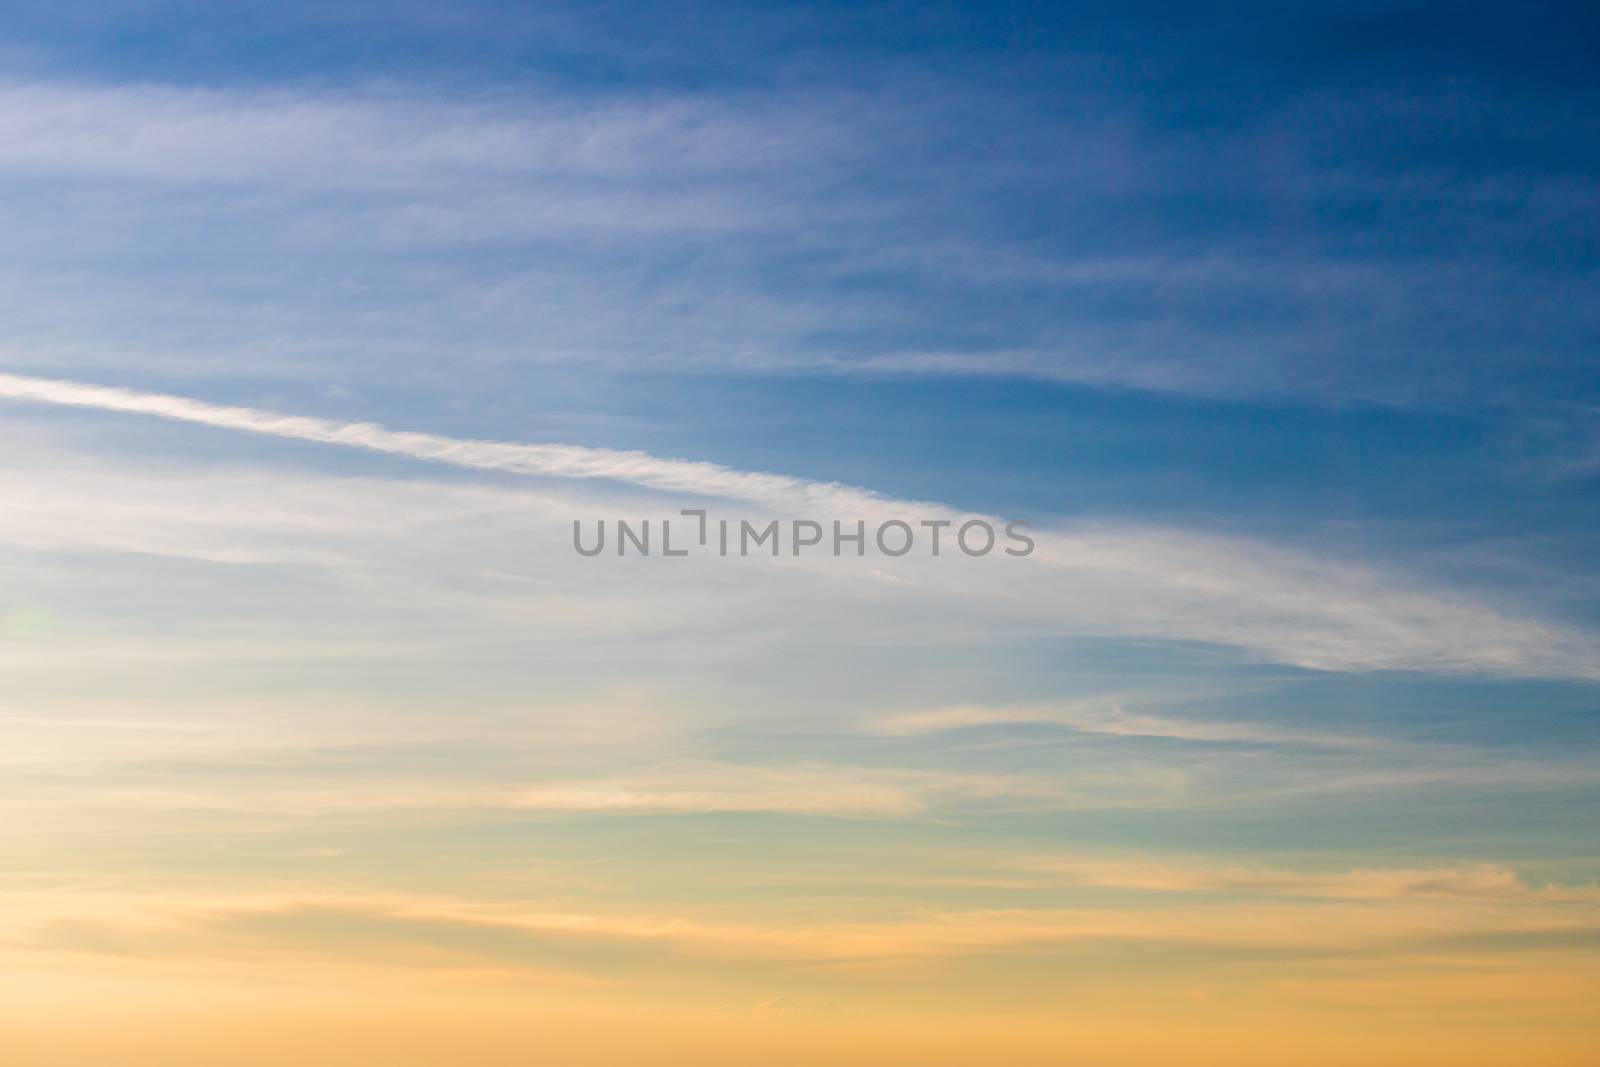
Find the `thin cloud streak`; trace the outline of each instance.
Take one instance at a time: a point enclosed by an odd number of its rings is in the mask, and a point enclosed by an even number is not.
[[[1087,635],[1191,641],[1227,645],[1289,663],[1324,670],[1416,669],[1560,677],[1600,678],[1600,641],[1587,631],[1559,623],[1507,614],[1467,596],[1426,590],[1398,576],[1243,540],[1131,526],[1083,524],[1039,535],[1033,556],[975,570],[966,559],[911,561],[897,577],[913,577],[919,589],[1005,606],[1020,618]],[[186,397],[11,374],[0,374],[0,399],[154,417],[233,431],[347,447],[463,468],[546,478],[614,482],[659,492],[744,502],[770,513],[880,521],[888,518],[1001,521],[932,503],[897,500],[861,488],[615,449],[465,439],[201,401]]]
[[[551,98],[511,106],[490,96],[446,101],[398,92],[331,95],[201,89],[154,83],[114,86],[53,83],[0,84],[0,168],[44,173],[89,174],[183,182],[277,183],[291,187],[385,190],[449,187],[467,177],[601,178],[672,172],[720,178],[774,170],[821,154],[836,136],[812,108],[688,97],[614,102],[596,107]]]
[[[1272,724],[1193,720],[1129,712],[1116,705],[1082,704],[1001,707],[966,705],[899,713],[875,720],[872,730],[891,736],[912,736],[968,729],[1015,726],[1055,726],[1085,733],[1134,738],[1159,738],[1203,742],[1309,746],[1342,749],[1382,749],[1398,747],[1396,742],[1387,739],[1304,730]]]
[[[746,472],[711,463],[660,458],[644,452],[562,445],[509,443],[394,430],[372,423],[349,423],[238,406],[219,405],[178,396],[0,373],[0,398],[53,405],[144,415],[225,429],[355,448],[472,469],[554,478],[616,480],[659,491],[722,497],[788,508],[825,507],[875,514],[906,503],[850,487],[764,473]]]
[[[562,944],[640,948],[652,944],[675,955],[731,963],[838,963],[980,956],[1023,949],[1049,950],[1092,941],[1141,942],[1173,946],[1273,949],[1286,952],[1404,953],[1422,947],[1454,951],[1468,937],[1584,939],[1597,930],[1592,902],[1561,899],[1495,899],[1432,894],[1394,898],[1383,908],[1372,908],[1367,897],[1319,902],[1292,898],[1273,903],[1228,901],[1147,907],[1034,907],[949,910],[918,907],[885,918],[804,923],[744,921],[670,913],[574,911],[514,904],[499,906],[407,895],[300,896],[260,894],[174,900],[78,893],[47,898],[12,893],[8,934],[34,950],[75,951],[110,944],[162,945],[170,952],[201,955],[240,949],[239,934],[253,950],[314,949],[325,945],[326,919],[339,918],[375,939],[353,938],[355,944],[368,951],[402,940],[424,949],[449,934],[475,931],[516,941],[532,961]]]

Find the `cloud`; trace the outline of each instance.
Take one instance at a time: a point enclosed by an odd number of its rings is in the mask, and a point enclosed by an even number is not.
[[[1081,773],[1066,781],[1047,775],[820,762],[740,763],[655,751],[646,767],[581,776],[536,764],[556,746],[501,740],[496,753],[440,731],[433,739],[416,729],[408,740],[379,746],[347,736],[337,741],[289,743],[262,728],[251,729],[219,725],[210,735],[181,722],[161,736],[96,732],[86,752],[39,758],[40,735],[62,749],[85,732],[74,724],[46,722],[48,733],[23,721],[7,725],[18,734],[19,752],[3,765],[29,788],[0,796],[0,810],[39,823],[110,809],[140,825],[179,813],[233,820],[249,817],[286,824],[326,818],[361,824],[376,818],[479,817],[511,812],[617,816],[746,814],[899,820],[952,812],[1158,807],[1173,803],[1152,774]],[[410,767],[430,744],[449,747],[455,766],[424,775]],[[571,763],[592,757],[581,743],[561,746]],[[507,752],[518,753],[527,767],[508,769],[503,762]]]
[[[1320,558],[1249,540],[1127,524],[1076,523],[1038,532],[1038,550],[1026,559],[847,560],[782,558],[759,572],[742,560],[737,587],[759,573],[781,583],[824,574],[875,603],[944,603],[948,610],[921,613],[919,625],[955,626],[975,608],[1032,633],[1207,642],[1315,669],[1461,671],[1556,677],[1600,678],[1600,643],[1591,632],[1567,624],[1506,612],[1463,593],[1435,590],[1383,569]],[[0,373],[0,399],[153,417],[209,427],[376,452],[437,464],[556,480],[603,483],[671,495],[657,506],[668,516],[687,498],[737,502],[766,514],[876,521],[891,518],[966,520],[973,515],[945,505],[896,499],[852,486],[613,449],[466,439],[206,402],[178,396]],[[682,571],[699,597],[716,585],[709,567]],[[572,500],[556,507],[579,515]],[[72,529],[63,511],[54,525]]]
[[[1225,865],[1195,860],[1163,862],[1146,857],[1141,859],[1036,859],[1020,861],[1020,868],[1060,879],[1057,884],[1168,894],[1217,894],[1256,899],[1276,897],[1359,901],[1442,900],[1594,906],[1600,903],[1600,886],[1580,884],[1534,884],[1510,866],[1488,863],[1413,869],[1375,868],[1311,871],[1265,866]]]
[[[554,781],[514,794],[511,806],[532,810],[611,813],[645,812],[684,813],[750,812],[834,816],[904,817],[926,813],[929,809],[978,800],[996,800],[1047,805],[1062,798],[1063,786],[1047,779],[1008,775],[831,766],[762,766],[698,763],[675,767],[658,767],[644,773],[588,780]]]
[[[761,80],[762,89],[606,93],[553,83],[474,93],[395,83],[352,90],[264,87],[222,89],[158,83],[0,82],[0,174],[13,194],[6,222],[18,268],[0,267],[9,337],[23,339],[29,365],[102,366],[108,346],[136,352],[147,366],[232,372],[245,351],[254,371],[322,382],[334,363],[358,380],[428,382],[444,354],[482,373],[527,360],[588,367],[1015,377],[1196,395],[1497,406],[1510,399],[1565,402],[1577,385],[1595,320],[1585,271],[1528,273],[1516,264],[1544,235],[1575,231],[1593,214],[1593,185],[1526,167],[1482,179],[1387,159],[1396,100],[1387,93],[1313,94],[1246,119],[1227,136],[1194,140],[1153,120],[1135,97],[1106,91],[1102,73],[1059,71],[1063,107],[1047,109],[996,88],[901,72],[867,82]],[[1460,136],[1459,99],[1413,99],[1399,110]],[[1332,128],[1377,151],[1331,169],[1311,131]],[[1212,233],[1216,218],[1278,217],[1286,230]],[[1343,207],[1353,201],[1388,204],[1382,223],[1358,221]],[[1036,229],[1072,242],[1016,238]]]
[[[432,434],[390,430],[373,423],[349,423],[238,406],[219,405],[177,396],[0,373],[0,398],[101,411],[139,414],[231,430],[356,448],[460,467],[556,478],[609,479],[660,491],[722,497],[799,510],[808,508],[885,515],[891,506],[906,504],[850,487],[762,473],[741,471],[711,463],[659,458],[643,452],[561,445],[539,445],[455,438]]]
[[[1119,707],[1096,702],[1085,703],[1008,706],[965,705],[897,713],[878,718],[870,725],[875,731],[895,736],[930,734],[966,729],[1022,725],[1056,726],[1085,733],[1122,737],[1165,738],[1191,741],[1280,745],[1304,745],[1342,749],[1382,749],[1395,747],[1396,743],[1385,739],[1300,729],[1272,724],[1198,720],[1128,712]]]
[[[1055,951],[1086,944],[1142,944],[1180,949],[1229,949],[1328,956],[1400,957],[1419,950],[1458,953],[1475,939],[1502,937],[1510,944],[1537,946],[1542,938],[1577,939],[1600,933],[1591,897],[1484,898],[1446,894],[1386,896],[1380,908],[1368,897],[1270,901],[1256,899],[1113,906],[940,909],[913,905],[875,919],[740,918],[633,907],[586,911],[403,894],[171,894],[159,898],[74,891],[49,901],[35,894],[14,894],[1,937],[36,950],[99,951],[301,958],[336,954],[381,963],[458,967],[482,960],[544,969],[557,960],[577,974],[602,975],[621,964],[635,971],[655,958],[749,965],[889,963]]]
[[[3,271],[11,336],[27,339],[29,362],[98,363],[106,346],[129,346],[163,367],[216,365],[206,348],[252,353],[251,369],[321,381],[335,351],[345,371],[427,378],[443,349],[482,368],[533,359],[593,365],[885,374],[991,374],[1202,395],[1473,402],[1522,395],[1565,401],[1594,323],[1586,274],[1530,276],[1482,255],[1483,246],[1524,251],[1535,235],[1565,232],[1595,213],[1591,185],[1528,169],[1481,180],[1405,166],[1323,166],[1303,130],[1391,128],[1394,98],[1314,94],[1221,138],[1192,139],[1152,121],[1129,96],[1106,92],[1098,71],[1065,95],[1075,106],[1046,114],[1002,90],[929,77],[771,86],[759,91],[577,92],[558,84],[472,94],[397,84],[349,90],[200,88],[162,83],[0,83],[0,174],[19,192],[6,223],[19,267]],[[1221,219],[1240,209],[1303,221],[1286,245],[1251,233],[1197,241],[1189,214],[1216,198]],[[1455,218],[1470,244],[1425,258],[1386,249],[1407,204],[1423,219]],[[1042,212],[1042,230],[1083,235],[1071,245],[1015,239],[1011,219],[962,206],[1011,200]],[[1353,199],[1395,204],[1378,233],[1359,243],[1308,221],[1324,217],[1368,235],[1341,207]],[[1458,98],[1415,101],[1436,125],[1451,126]],[[477,258],[461,250],[516,244],[526,254]],[[1152,215],[1170,219],[1171,232],[1149,232]],[[73,186],[66,207],[50,188]]]
[[[804,109],[770,99],[737,101],[687,97],[583,103],[551,94],[511,103],[490,94],[455,101],[392,91],[313,95],[282,89],[254,92],[153,84],[96,85],[0,83],[0,168],[58,174],[93,174],[183,182],[225,182],[371,190],[427,189],[502,176],[601,180],[645,174],[721,179],[792,165],[828,150],[830,126],[814,106]]]

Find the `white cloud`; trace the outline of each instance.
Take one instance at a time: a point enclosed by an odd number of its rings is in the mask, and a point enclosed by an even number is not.
[[[933,807],[964,800],[1005,798],[1035,803],[1059,796],[1062,787],[1047,781],[1016,776],[841,767],[824,765],[777,767],[700,763],[649,770],[638,775],[548,782],[514,795],[511,805],[532,810],[615,813],[639,812],[696,813],[738,812],[891,817],[919,815]]]
[[[894,736],[911,736],[974,728],[1016,725],[1043,725],[1108,736],[1277,745],[1304,745],[1344,749],[1375,749],[1395,747],[1395,742],[1380,738],[1300,729],[1275,724],[1190,719],[1128,711],[1114,705],[1090,701],[1081,703],[1011,706],[964,705],[898,713],[879,718],[871,725],[875,731]]]
[[[758,101],[740,103],[683,97],[587,104],[553,98],[512,102],[491,97],[451,101],[384,91],[316,96],[283,90],[244,92],[150,84],[118,85],[0,84],[0,168],[184,181],[264,182],[322,188],[411,189],[513,174],[604,179],[641,173],[727,176],[777,168],[816,156],[829,141],[827,122],[815,110]]]
[[[990,626],[990,642],[1021,634],[1175,640],[1232,646],[1262,657],[1319,669],[1468,671],[1562,677],[1600,677],[1600,640],[1574,626],[1500,609],[1465,593],[1431,588],[1385,569],[1326,559],[1260,542],[1144,526],[1083,522],[1037,532],[1038,549],[1028,558],[804,559],[717,561],[700,558],[650,584],[648,594],[697,602],[797,594],[803,581],[826,580],[832,600],[815,608],[838,621],[841,602],[870,606],[873,613],[848,630],[869,633],[873,617],[931,633],[967,634]],[[739,503],[758,514],[880,521],[890,517],[964,519],[967,514],[940,504],[897,500],[861,488],[630,451],[453,438],[73,382],[0,374],[0,399],[150,416],[203,426],[377,452],[460,468],[513,474],[670,494],[632,513],[669,516],[688,499]],[[475,493],[498,521],[488,533],[512,534],[519,500],[540,510],[550,542],[532,556],[524,543],[497,566],[474,566],[486,580],[499,572],[501,590],[483,595],[511,609],[515,575],[539,574],[575,597],[588,598],[607,588],[630,597],[621,569],[588,568],[576,576],[570,567],[568,515],[596,516],[595,502],[551,487],[541,495],[488,503],[495,490],[480,487],[456,501],[464,506]],[[77,504],[58,502],[56,515],[41,519],[26,477],[11,488],[19,506],[10,522],[24,542],[41,537],[41,525],[89,541],[120,526],[148,527],[148,504],[111,475],[102,490],[76,493]],[[335,505],[326,509],[333,520],[418,530],[411,565],[436,553],[432,538],[448,546],[481,532],[475,519],[456,529],[442,515],[375,521]],[[227,492],[241,529],[266,521],[302,493],[274,488],[261,516],[251,515],[260,494]],[[304,498],[296,552],[327,552],[318,504]],[[216,509],[173,506],[154,523],[192,532],[215,522]],[[380,479],[366,488],[415,515],[427,490],[382,488]],[[210,559],[254,550],[213,541]],[[404,566],[390,576],[405,583]]]

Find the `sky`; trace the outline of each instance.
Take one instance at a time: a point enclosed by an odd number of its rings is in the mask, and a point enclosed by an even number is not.
[[[19,3],[8,4],[0,72],[0,1058],[23,1067],[339,1064],[1060,1064],[1590,1064],[1600,1045],[1600,357],[1600,22],[1580,4],[973,4]],[[683,508],[783,530],[779,554],[615,555],[617,520],[692,530]],[[871,551],[869,531],[884,521],[1028,522],[1028,555]],[[794,521],[869,523],[864,554],[790,551]],[[605,520],[614,542],[590,559],[572,541]]]

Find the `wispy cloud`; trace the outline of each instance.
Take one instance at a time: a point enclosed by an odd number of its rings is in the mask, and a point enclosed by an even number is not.
[[[1300,745],[1346,749],[1391,749],[1395,742],[1373,737],[1301,729],[1270,723],[1231,722],[1196,718],[1182,718],[1127,711],[1117,706],[1092,701],[1075,704],[1007,706],[965,705],[896,713],[874,720],[873,729],[891,735],[919,735],[966,729],[1006,726],[1054,726],[1085,733],[1124,737],[1165,738],[1200,742]]]
[[[1402,575],[1241,539],[1132,525],[1081,523],[1040,532],[1034,556],[976,567],[957,559],[894,561],[905,592],[982,604],[1039,632],[1211,642],[1318,669],[1419,669],[1600,678],[1600,642],[1578,626],[1506,612],[1464,593],[1428,588]],[[463,468],[555,479],[620,484],[655,492],[739,502],[772,514],[877,521],[892,517],[963,519],[972,515],[946,505],[893,499],[861,488],[630,451],[457,438],[206,402],[185,397],[0,373],[0,399],[149,416],[221,429],[359,449]],[[862,565],[846,561],[785,561],[771,570],[778,579],[799,567],[861,577]]]
[[[1419,115],[1460,135],[1450,98],[1311,94],[1213,140],[1177,134],[1099,84],[1104,73],[1084,68],[1061,87],[1072,106],[1046,114],[1007,94],[932,78],[656,93],[428,89],[389,81],[358,89],[75,82],[0,82],[0,177],[28,192],[9,218],[19,266],[0,275],[17,295],[6,309],[27,364],[104,365],[107,346],[128,345],[146,365],[218,369],[217,340],[274,373],[316,378],[327,362],[295,351],[338,352],[347,371],[383,349],[364,374],[425,379],[444,352],[484,374],[512,359],[671,369],[1006,376],[1187,394],[1483,405],[1482,392],[1564,402],[1594,323],[1587,272],[1537,278],[1481,254],[1584,225],[1595,201],[1593,183],[1527,169],[1472,182],[1432,167],[1384,167],[1369,155],[1331,174],[1298,128],[1363,131],[1380,115]],[[1468,247],[1394,251],[1383,232],[1353,243],[1316,225],[1354,197],[1455,219]],[[1152,235],[1150,217],[1181,219],[1211,202],[1225,221],[1241,210],[1302,221],[1290,241],[1194,236],[1195,219]],[[220,273],[275,292],[272,301],[243,300],[186,263],[226,255],[229,244],[250,250]],[[1041,213],[1046,231],[1081,233],[1082,242],[1018,241],[1004,205],[1013,200]],[[168,248],[154,279],[104,269],[132,248]],[[79,185],[68,208],[32,187],[40,176]],[[327,288],[347,284],[373,298],[330,307]],[[274,261],[316,261],[313,271],[264,269],[260,248]],[[526,250],[510,268],[493,252],[511,242]],[[1530,350],[1558,354],[1531,370]]]
[[[76,892],[51,900],[13,893],[8,924],[12,938],[37,949],[77,951],[103,946],[204,955],[231,952],[311,954],[355,947],[379,963],[397,946],[412,950],[396,962],[418,962],[432,949],[450,948],[435,964],[469,966],[476,958],[535,966],[571,956],[571,947],[589,946],[588,965],[570,969],[602,974],[616,966],[605,950],[626,948],[633,967],[647,950],[729,964],[895,962],[1006,954],[1021,949],[1052,951],[1088,943],[1143,943],[1189,949],[1228,948],[1311,954],[1402,956],[1419,950],[1456,951],[1474,938],[1496,937],[1537,946],[1542,938],[1591,936],[1598,928],[1592,898],[1529,894],[1514,898],[1443,892],[1386,894],[1389,907],[1367,907],[1365,895],[1319,900],[1192,902],[1145,907],[1032,907],[950,910],[916,907],[880,918],[839,921],[769,921],[633,909],[583,912],[517,903],[497,904],[393,894],[301,896],[282,894],[148,898]]]
[[[659,458],[648,453],[562,445],[508,443],[393,430],[371,423],[349,423],[238,406],[217,405],[184,397],[0,373],[0,397],[13,400],[151,416],[243,432],[357,448],[472,469],[559,478],[610,479],[661,491],[730,498],[792,510],[810,508],[885,514],[890,506],[906,504],[850,487],[762,473],[741,471],[711,463]]]
[[[818,766],[779,767],[700,763],[654,769],[632,776],[551,782],[514,794],[511,805],[532,810],[614,813],[641,812],[693,813],[752,812],[789,814],[900,817],[922,814],[935,807],[986,800],[1047,804],[1063,796],[1063,785],[1046,779],[1010,775]]]
[[[1021,863],[1022,868],[1060,879],[1062,884],[1172,894],[1221,894],[1251,898],[1289,897],[1334,900],[1374,900],[1428,899],[1594,906],[1600,905],[1600,886],[1589,884],[1535,884],[1511,867],[1489,863],[1407,869],[1382,868],[1310,871],[1268,866],[1225,865],[1197,860],[1163,862],[1146,857],[1141,859],[1037,859]]]
[[[755,170],[770,172],[815,157],[838,139],[812,100],[805,109],[770,97],[739,100],[686,97],[583,103],[555,95],[510,102],[490,94],[454,101],[392,89],[318,96],[290,90],[233,91],[158,84],[105,86],[40,83],[0,84],[0,168],[60,174],[84,173],[150,179],[382,190],[439,188],[497,176],[600,179],[673,173],[729,181]]]

